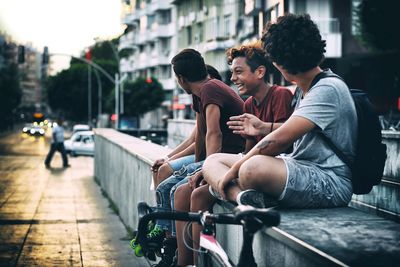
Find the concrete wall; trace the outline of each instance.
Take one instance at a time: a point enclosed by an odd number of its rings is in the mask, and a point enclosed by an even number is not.
[[[175,147],[188,137],[192,131],[196,124],[195,120],[171,119],[169,120],[168,121],[168,147],[173,148]]]
[[[137,202],[144,201],[155,205],[155,194],[150,189],[152,173],[150,169],[151,164],[157,159],[166,155],[169,151],[167,148],[124,134],[118,132],[112,129],[95,129],[95,177],[99,182],[101,187],[115,204],[119,210],[119,215],[125,224],[135,230],[137,226]]]

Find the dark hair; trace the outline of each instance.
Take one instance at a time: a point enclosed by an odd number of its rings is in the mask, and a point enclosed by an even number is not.
[[[220,74],[217,69],[212,66],[208,64],[206,64],[207,73],[208,73],[211,78],[221,80],[222,82],[222,78]]]
[[[267,56],[260,43],[256,42],[251,44],[245,45],[238,47],[234,47],[227,50],[227,60],[229,65],[231,65],[234,59],[238,57],[246,57],[246,62],[249,66],[253,73],[259,66],[264,66],[266,69],[266,73],[264,77],[264,81],[268,79],[268,73],[274,68],[270,61],[268,60]]]
[[[171,63],[173,65],[173,69],[176,75],[181,75],[186,78],[189,82],[193,82],[200,81],[206,78],[208,74],[206,68],[203,58],[199,52],[193,49],[184,49],[172,58]]]
[[[317,66],[324,60],[324,55],[326,43],[321,37],[320,33],[317,26],[310,18],[309,14],[299,15],[287,14],[278,18],[276,23],[269,23],[267,24],[262,37],[263,46],[270,60],[280,65],[290,74],[295,74],[308,71]]]

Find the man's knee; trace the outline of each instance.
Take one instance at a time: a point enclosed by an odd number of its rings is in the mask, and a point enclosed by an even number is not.
[[[242,164],[239,170],[239,186],[243,189],[257,188],[260,184],[264,184],[268,183],[269,177],[269,173],[265,172],[265,169],[274,168],[270,163],[267,157],[257,155],[252,157],[246,161]],[[265,167],[261,171],[260,168],[261,164]]]
[[[214,153],[216,154],[209,155],[204,162],[204,163],[202,168],[203,174],[208,175],[206,174],[212,173],[213,169],[216,164],[220,163],[221,158],[221,154],[219,153]]]
[[[183,184],[176,189],[174,193],[174,206],[176,210],[187,210],[189,206],[189,202],[191,191],[190,186],[189,188],[188,184]]]
[[[159,167],[158,172],[157,179],[159,184],[161,182],[173,174],[173,170],[172,169],[168,163],[164,163]]]
[[[190,198],[191,208],[190,206],[191,211],[196,212],[200,211],[201,210],[203,211],[209,208],[208,205],[209,201],[207,200],[211,197],[208,191],[208,186],[203,186],[193,190],[193,192],[191,194]]]

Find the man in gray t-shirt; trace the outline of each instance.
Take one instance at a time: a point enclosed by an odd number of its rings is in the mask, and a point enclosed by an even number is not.
[[[298,101],[295,111],[285,123],[264,123],[249,114],[245,114],[231,118],[230,127],[235,133],[242,134],[269,132],[263,139],[240,160],[234,160],[227,154],[210,155],[203,167],[203,174],[206,180],[219,180],[214,190],[224,198],[243,204],[250,204],[261,207],[268,203],[264,202],[265,195],[285,206],[304,208],[345,206],[352,199],[351,170],[337,156],[322,138],[322,132],[352,160],[355,155],[357,120],[355,106],[347,85],[340,79],[331,77],[317,80],[322,70],[318,65],[323,61],[326,43],[321,38],[318,28],[308,15],[296,15],[288,14],[278,18],[277,22],[269,25],[263,35],[262,40],[264,48],[275,67],[279,70],[286,80],[296,85],[302,91],[302,98]],[[294,150],[289,154],[281,154],[292,145]]]
[[[52,130],[52,140],[49,152],[48,153],[45,160],[45,164],[46,168],[50,168],[50,164],[54,154],[58,150],[61,154],[64,168],[70,167],[68,160],[67,154],[64,145],[64,129],[62,125],[62,120],[58,120]]]

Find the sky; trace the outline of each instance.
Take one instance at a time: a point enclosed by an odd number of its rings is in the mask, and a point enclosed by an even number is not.
[[[49,46],[49,54],[54,53],[70,54],[78,57],[84,49],[94,44],[96,38],[104,40],[119,36],[123,31],[123,26],[121,23],[121,0],[0,0],[0,31],[11,36],[14,41],[21,44],[30,44],[40,52],[42,52],[44,46]],[[52,56],[51,60],[53,63],[53,73],[69,66],[70,57]]]

